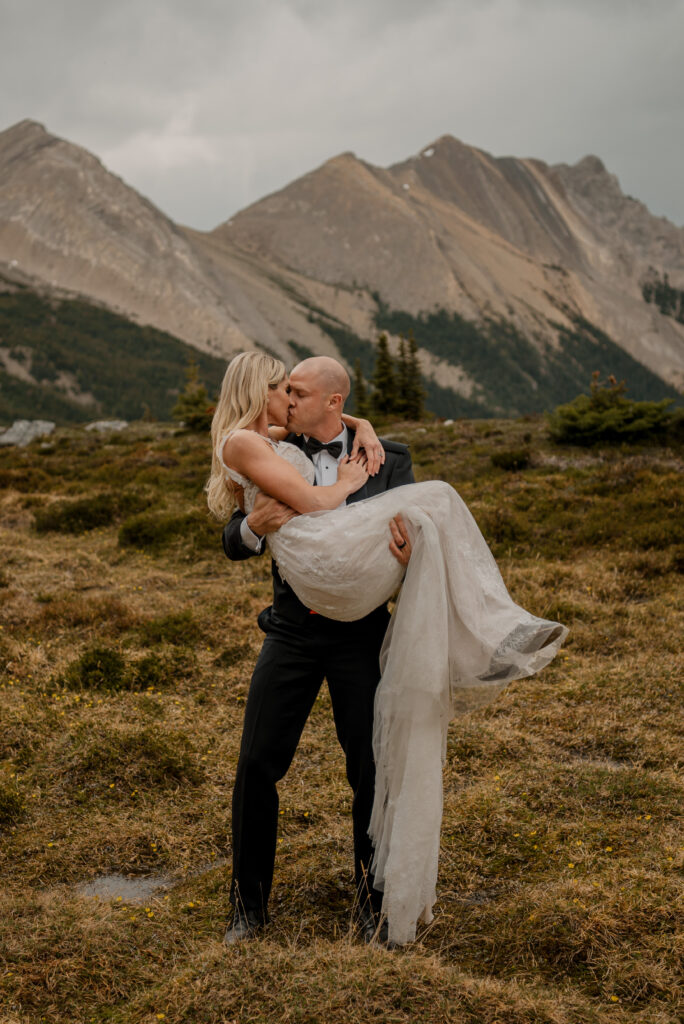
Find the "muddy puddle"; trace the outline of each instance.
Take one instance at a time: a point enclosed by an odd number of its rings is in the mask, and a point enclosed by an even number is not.
[[[148,875],[127,875],[116,873],[102,875],[75,885],[75,891],[81,896],[97,898],[109,901],[116,900],[131,904],[142,904],[184,882],[200,877],[212,870],[227,863],[227,859],[220,859],[195,870],[188,872],[181,876],[164,873]]]

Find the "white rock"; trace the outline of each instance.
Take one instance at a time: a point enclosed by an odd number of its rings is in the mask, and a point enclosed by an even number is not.
[[[128,426],[128,422],[121,420],[105,420],[101,421],[96,421],[86,425],[85,429],[89,431],[96,431],[99,433],[104,433],[112,431],[120,431],[124,429]]]
[[[27,445],[36,438],[50,434],[55,428],[55,422],[36,420],[32,421],[28,420],[15,420],[12,426],[0,436],[0,445],[14,445],[23,447]]]
[[[443,426],[449,426],[453,425],[454,421],[453,419],[448,419],[444,421]]]

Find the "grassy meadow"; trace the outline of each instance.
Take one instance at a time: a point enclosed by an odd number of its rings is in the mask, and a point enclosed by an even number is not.
[[[454,484],[473,510],[516,600],[541,616],[558,618],[572,629],[563,654],[540,677],[515,683],[490,707],[452,724],[444,780],[445,803],[436,919],[411,947],[392,952],[360,944],[351,924],[352,859],[350,797],[325,688],[316,703],[291,771],[281,787],[281,824],[270,926],[261,938],[229,952],[221,943],[229,912],[230,803],[245,697],[261,639],[255,616],[269,601],[271,572],[266,558],[233,565],[222,556],[219,528],[205,514],[201,489],[208,470],[208,438],[145,422],[102,438],[71,427],[25,449],[0,449],[0,1022],[227,1024],[342,1022],[357,1024],[675,1024],[681,1017],[683,835],[682,616],[683,452],[672,448],[579,449],[549,443],[542,419],[527,420],[388,425],[386,434],[410,442],[418,479],[440,477]],[[174,883],[142,902],[85,895],[77,886],[108,873],[172,877]]]

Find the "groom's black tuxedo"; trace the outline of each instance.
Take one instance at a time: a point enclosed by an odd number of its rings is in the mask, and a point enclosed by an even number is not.
[[[348,504],[373,496],[394,487],[413,482],[414,478],[408,449],[405,445],[381,439],[386,455],[385,462],[375,476],[369,478],[365,485],[347,499]],[[303,623],[307,618],[310,612],[298,599],[288,584],[282,580],[273,562],[272,569],[274,598],[272,608],[273,615],[293,623]],[[255,552],[243,544],[240,533],[240,527],[245,514],[238,510],[233,515],[223,532],[223,546],[227,557],[232,560],[241,560],[254,556]],[[304,450],[304,439],[302,435],[291,434],[285,440]],[[348,453],[351,453],[354,439],[354,432],[348,428]]]
[[[353,811],[356,887],[362,900],[366,892],[378,910],[381,895],[373,889],[370,868],[372,849],[367,832],[374,794],[374,765],[372,751],[373,703],[379,676],[379,652],[390,615],[383,605],[361,620],[341,623],[313,613],[301,603],[273,565],[274,604],[258,617],[266,637],[255,667],[249,693],[233,798],[233,876],[230,901],[266,919],[275,855],[278,815],[277,782],[284,776],[292,760],[305,723],[324,678],[328,681],[337,735],[346,757],[347,778],[354,792]],[[347,500],[353,502],[414,481],[411,461],[407,446],[382,440],[387,457],[379,472]],[[237,510],[223,531],[223,547],[231,560],[241,560],[256,554],[242,543],[239,527],[245,515]],[[289,434],[288,441],[302,448],[303,437]],[[353,445],[354,433],[348,429],[348,452]],[[390,544],[389,525],[386,538],[378,541]]]

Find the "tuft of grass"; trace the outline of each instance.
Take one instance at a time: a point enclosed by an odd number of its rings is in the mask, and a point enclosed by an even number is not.
[[[35,528],[38,533],[58,532],[75,534],[109,525],[123,516],[142,511],[150,505],[151,499],[143,494],[134,492],[123,492],[122,494],[104,493],[72,501],[57,502],[35,512]]]
[[[124,730],[100,728],[95,739],[87,739],[84,750],[79,750],[72,757],[68,772],[74,784],[104,792],[109,788],[124,785],[131,787],[175,788],[183,784],[200,784],[205,775],[196,762],[194,748],[186,735],[178,730],[165,730],[149,726]]]
[[[169,680],[169,663],[154,653],[149,653],[138,661],[130,671],[129,680],[129,688],[135,690],[158,689],[168,684]]]
[[[213,550],[217,549],[218,528],[210,522],[207,515],[197,511],[180,514],[152,512],[135,515],[125,520],[119,530],[119,543],[121,547],[130,547],[148,551],[159,552],[166,549],[175,543],[182,542],[194,549],[201,548]]]
[[[226,669],[242,663],[245,658],[252,652],[251,644],[236,642],[231,647],[224,650],[214,659],[213,664],[217,667]]]
[[[128,663],[120,651],[104,646],[96,646],[88,649],[78,658],[71,662],[62,674],[55,679],[56,684],[72,691],[98,690],[113,693],[124,691],[140,691],[167,687],[184,676],[191,660],[184,650],[176,650],[171,658],[155,652],[150,652]],[[170,627],[168,634],[158,634],[168,641],[170,636],[176,636],[172,643],[182,644],[181,637],[189,634],[181,628],[186,624],[182,620],[175,631]],[[182,614],[179,619],[184,620]]]
[[[79,630],[94,633],[106,633],[115,634],[125,632],[137,623],[137,617],[129,606],[117,597],[109,596],[90,598],[79,593],[38,593],[34,599],[42,606],[39,614],[31,625],[42,634],[54,634],[66,629],[72,631]]]
[[[509,471],[519,471],[525,469],[530,465],[531,457],[529,449],[523,448],[511,449],[494,452],[491,456],[491,461],[494,466]]]
[[[5,829],[19,824],[23,819],[25,815],[25,801],[18,789],[14,786],[5,784],[0,781],[0,829]]]
[[[140,627],[140,632],[144,640],[148,643],[168,643],[174,645],[187,645],[196,643],[204,636],[204,631],[195,619],[191,611],[187,610],[177,613],[172,613],[168,615],[143,622]]]
[[[77,659],[70,664],[58,681],[62,685],[70,690],[97,689],[116,691],[125,688],[126,672],[126,663],[122,655],[114,649],[103,646],[96,646],[87,650]]]

